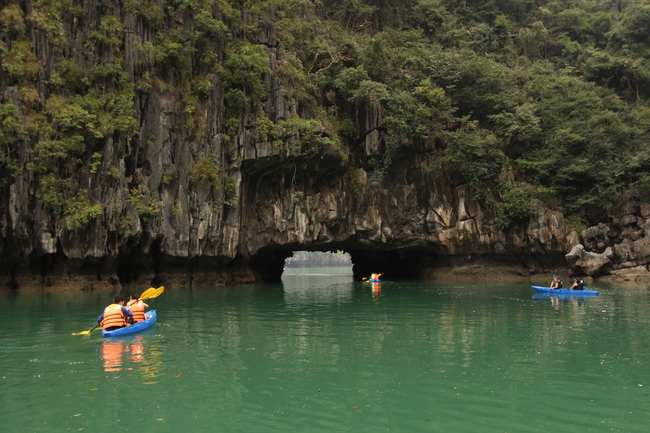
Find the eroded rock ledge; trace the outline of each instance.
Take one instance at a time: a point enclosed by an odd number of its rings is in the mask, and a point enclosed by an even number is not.
[[[538,199],[531,203],[529,222],[504,231],[497,229],[495,211],[482,208],[459,173],[445,172],[433,174],[426,168],[438,166],[436,143],[404,143],[387,172],[379,176],[371,161],[380,159],[387,148],[381,104],[357,101],[350,111],[355,131],[340,145],[305,153],[265,141],[253,133],[254,115],[246,115],[236,133],[227,136],[223,85],[217,81],[204,96],[200,137],[188,132],[184,97],[171,75],[159,78],[164,85],[136,94],[133,106],[139,130],[137,140],[110,136],[98,143],[96,169],[80,177],[91,203],[102,203],[102,215],[81,228],[68,229],[59,216],[47,211],[37,193],[38,178],[27,170],[4,183],[0,200],[0,288],[15,290],[113,290],[125,287],[188,286],[276,281],[280,279],[284,259],[295,250],[344,250],[351,254],[357,279],[379,271],[389,279],[479,278],[496,279],[548,277],[550,273],[636,280],[649,278],[650,242],[650,204],[628,200],[617,215],[603,215],[600,223],[579,233],[557,211],[546,208]],[[294,99],[290,84],[281,81],[274,23],[246,14],[245,19],[261,25],[256,39],[269,56],[271,72],[264,76],[266,95],[263,111],[267,119],[314,118],[309,106]],[[142,83],[144,57],[131,46],[151,42],[152,34],[146,23],[120,8],[126,30],[124,69],[131,83]],[[36,85],[41,100],[47,100],[48,80],[54,68],[50,45],[39,29],[33,27],[35,54],[43,66]],[[195,180],[191,172],[200,161],[218,161],[220,172],[212,184]],[[26,136],[13,152],[15,166],[23,167],[33,161],[34,140]],[[63,27],[81,43],[89,34],[82,21],[67,13]],[[0,79],[1,98],[21,108],[20,90]],[[92,0],[85,7],[98,12],[104,5]],[[144,213],[137,205],[151,206]]]
[[[371,183],[365,170],[357,170],[353,187],[349,181],[349,173],[336,173],[337,163],[319,158],[283,166],[255,161],[243,165],[239,185],[239,203],[222,218],[196,211],[186,214],[188,224],[180,230],[174,230],[163,214],[159,221],[140,226],[137,233],[114,253],[106,227],[96,226],[73,232],[62,229],[53,236],[48,232],[32,233],[33,246],[27,241],[5,236],[3,243],[5,270],[2,274],[4,288],[24,290],[97,290],[155,286],[184,287],[280,280],[284,260],[295,250],[343,250],[351,254],[357,279],[380,270],[389,279],[482,279],[497,280],[546,278],[551,273],[588,277],[638,281],[649,280],[650,240],[646,234],[650,218],[650,204],[629,201],[625,213],[578,233],[566,222],[561,213],[547,209],[539,200],[532,201],[528,228],[502,232],[495,227],[495,215],[488,213],[474,200],[466,184],[456,184],[451,174],[434,182],[423,176],[417,176],[413,166],[403,165],[381,187]]]

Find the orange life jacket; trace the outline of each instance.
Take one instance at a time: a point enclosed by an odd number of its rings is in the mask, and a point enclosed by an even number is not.
[[[133,313],[134,323],[143,321],[146,319],[145,314],[145,309],[144,304],[140,299],[135,300],[128,304],[126,308]]]
[[[127,325],[126,323],[124,314],[122,312],[122,305],[118,304],[112,304],[105,308],[104,312],[104,316],[101,323],[102,328],[105,329],[112,327],[123,327]]]

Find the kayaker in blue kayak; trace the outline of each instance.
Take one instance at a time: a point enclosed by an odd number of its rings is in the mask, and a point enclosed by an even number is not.
[[[129,325],[128,318],[133,318],[133,313],[124,307],[125,298],[121,295],[117,295],[114,299],[114,303],[106,307],[103,313],[98,317],[97,322],[104,330],[110,331],[124,327]]]
[[[140,298],[140,294],[132,294],[130,299],[125,308],[133,313],[133,323],[137,323],[145,320],[146,318],[145,312],[145,308],[148,308],[148,304],[144,303]]]
[[[584,290],[584,281],[580,279],[576,278],[573,284],[570,288],[570,290]]]
[[[562,281],[560,281],[559,277],[555,276],[551,285],[550,289],[552,290],[561,289],[563,286]]]

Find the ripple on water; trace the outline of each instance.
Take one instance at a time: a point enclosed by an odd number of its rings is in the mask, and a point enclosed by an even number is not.
[[[88,327],[88,311],[95,311],[98,301],[93,297],[77,296],[75,303],[85,314],[65,316],[69,300],[52,297],[35,309],[11,316],[7,303],[0,302],[0,317],[14,317],[0,335],[0,396],[0,424],[12,431],[96,431],[143,424],[159,431],[289,432],[376,431],[409,432],[476,432],[487,433],[556,431],[566,433],[593,431],[637,431],[650,424],[647,412],[650,347],[647,342],[650,303],[638,302],[645,294],[607,289],[596,299],[553,302],[534,299],[529,287],[470,284],[383,283],[378,297],[367,285],[324,282],[322,287],[314,287],[305,293],[297,283],[286,292],[273,285],[267,289],[167,291],[158,301],[159,322],[152,334],[110,343],[96,336],[70,336]]]

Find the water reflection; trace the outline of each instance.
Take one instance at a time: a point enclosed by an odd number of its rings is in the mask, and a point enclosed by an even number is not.
[[[569,295],[570,294],[565,295],[563,294],[559,295],[539,294],[533,295],[533,299],[540,301],[549,301],[555,310],[558,310],[564,307],[568,307],[579,308],[584,307],[585,303],[585,298],[592,298],[590,297],[582,297],[584,296],[577,297]]]
[[[63,429],[88,431],[116,425],[115,413],[120,413],[119,425],[138,425],[150,418],[163,430],[190,428],[194,431],[214,430],[216,422],[222,431],[335,431],[344,422],[350,431],[479,431],[489,433],[508,431],[561,431],[567,433],[641,428],[648,423],[650,290],[641,286],[623,288],[601,285],[599,297],[574,300],[533,297],[529,285],[457,283],[383,282],[377,292],[370,283],[347,283],[337,278],[324,278],[320,291],[310,278],[284,280],[285,285],[170,290],[159,300],[166,327],[128,339],[83,340],[69,335],[88,328],[88,311],[104,307],[106,296],[82,293],[70,300],[45,299],[33,294],[21,295],[9,304],[0,293],[0,315],[4,320],[0,340],[0,394],[3,398],[0,422],[5,431],[19,431],[48,432],[54,424]],[[143,413],[128,406],[139,401],[148,402]],[[67,303],[88,299],[71,309]],[[158,381],[154,389],[141,385]],[[372,295],[379,294],[380,302],[375,305]]]
[[[565,299],[568,306],[577,308],[581,305],[578,299],[576,298],[561,298],[557,296],[552,296],[551,298],[551,302],[555,310],[559,310],[562,306],[562,300]]]
[[[151,344],[146,335],[140,334],[141,335],[119,338],[107,338],[102,340],[100,347],[100,352],[103,362],[103,369],[107,372],[115,372],[127,370],[136,370],[142,373],[142,378],[154,378],[160,375],[159,371],[161,352],[159,346]]]
[[[103,362],[104,371],[121,371],[124,358],[124,354],[126,350],[126,343],[121,340],[103,340],[101,347],[101,354]]]
[[[370,282],[371,286],[373,295],[373,300],[376,302],[374,303],[378,303],[379,298],[381,291],[380,282]]]
[[[354,284],[352,276],[330,275],[283,275],[282,280],[284,292],[284,300],[287,305],[331,304],[344,303],[351,302],[353,298]]]

